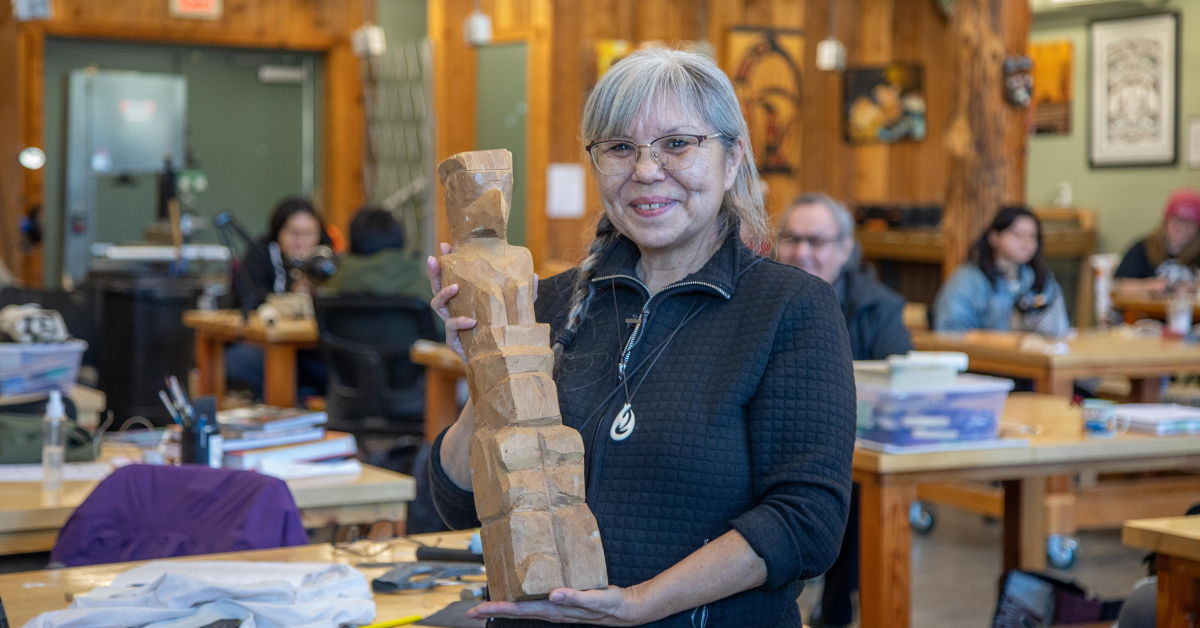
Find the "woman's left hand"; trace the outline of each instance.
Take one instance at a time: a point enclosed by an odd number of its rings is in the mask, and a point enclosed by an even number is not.
[[[636,626],[655,619],[641,616],[642,605],[636,598],[635,589],[611,586],[602,590],[577,591],[569,588],[554,589],[547,600],[519,602],[486,602],[468,611],[468,617],[475,619],[484,619],[493,617],[517,619],[536,619],[561,623],[578,623],[582,622],[611,626]]]

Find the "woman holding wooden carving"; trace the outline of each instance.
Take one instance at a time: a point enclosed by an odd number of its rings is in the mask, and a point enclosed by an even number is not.
[[[805,580],[823,573],[837,555],[848,511],[855,416],[855,395],[846,327],[832,288],[822,280],[758,255],[771,237],[745,123],[730,81],[708,57],[658,47],[633,53],[604,75],[587,99],[582,126],[604,210],[587,255],[579,267],[540,282],[536,318],[551,325],[556,357],[555,374],[563,423],[578,430],[584,439],[587,501],[599,524],[611,587],[601,591],[555,590],[543,601],[482,603],[471,615],[501,618],[495,625],[532,625],[541,620],[623,626],[802,626],[796,602]],[[477,525],[467,450],[476,417],[469,402],[457,423],[438,438],[431,461],[434,498],[443,519],[458,529]],[[429,259],[436,295],[431,304],[444,316],[450,346],[457,346],[456,332],[476,325],[470,318],[451,318],[445,303],[457,293],[457,286],[440,287],[438,261]]]

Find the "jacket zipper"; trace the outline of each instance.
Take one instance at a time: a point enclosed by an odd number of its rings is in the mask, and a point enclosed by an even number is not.
[[[640,338],[643,327],[647,321],[650,306],[655,297],[673,288],[691,285],[697,285],[707,287],[716,291],[726,299],[730,299],[730,294],[725,290],[711,283],[699,281],[678,282],[670,285],[655,293],[651,293],[649,289],[645,284],[635,277],[627,275],[620,274],[595,278],[593,282],[609,279],[621,278],[628,279],[638,284],[649,295],[641,310],[633,331],[624,350],[618,369],[618,381],[624,379],[627,365],[633,349]]]

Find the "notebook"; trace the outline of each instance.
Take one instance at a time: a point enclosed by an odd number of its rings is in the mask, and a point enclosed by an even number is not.
[[[304,409],[278,407],[263,405],[256,405],[218,412],[217,419],[223,429],[247,432],[253,431],[274,432],[291,430],[323,424],[327,421],[327,414],[323,412],[316,412]]]
[[[1194,434],[1200,433],[1200,408],[1175,404],[1124,404],[1117,407],[1117,414],[1129,417],[1129,429],[1136,432],[1160,436],[1171,435]]]
[[[258,469],[264,460],[273,460],[285,462],[306,462],[352,456],[357,452],[356,442],[353,435],[334,431],[327,431],[323,439],[318,441],[260,449],[238,451],[224,454],[223,467],[246,470]]]
[[[223,442],[223,452],[230,452],[273,447],[318,441],[323,439],[325,435],[325,428],[315,427],[276,432],[247,431],[243,432],[233,431],[225,431],[227,436]]]

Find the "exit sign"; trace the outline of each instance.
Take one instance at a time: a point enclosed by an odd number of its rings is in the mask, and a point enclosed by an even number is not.
[[[223,11],[222,0],[169,0],[170,15],[175,18],[216,20],[220,19]]]

